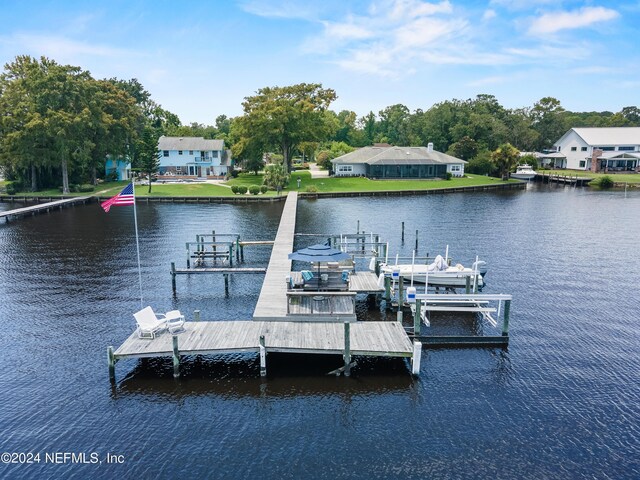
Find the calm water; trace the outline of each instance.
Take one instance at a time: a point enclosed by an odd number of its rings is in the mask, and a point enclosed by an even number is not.
[[[11,478],[253,478],[615,478],[640,478],[640,327],[639,195],[545,186],[524,192],[392,198],[358,198],[300,201],[297,232],[332,233],[362,229],[379,232],[391,242],[391,252],[410,253],[419,229],[419,253],[443,253],[447,243],[456,261],[469,264],[478,254],[490,264],[485,292],[513,294],[510,349],[424,350],[421,377],[413,381],[403,360],[360,360],[352,378],[327,377],[323,374],[341,364],[340,357],[268,356],[269,378],[261,381],[256,360],[252,355],[187,359],[180,381],[173,380],[170,361],[122,361],[116,366],[117,384],[112,388],[107,376],[106,345],[119,345],[135,327],[131,313],[140,308],[131,210],[117,207],[105,215],[96,203],[0,225],[0,316],[3,326],[0,341],[0,426],[0,452],[42,452],[40,464],[0,466],[0,477]],[[200,309],[204,319],[250,319],[260,289],[261,277],[239,275],[231,279],[232,295],[225,299],[222,278],[208,276],[178,277],[178,295],[172,295],[169,262],[185,265],[184,242],[209,231],[240,233],[247,239],[272,239],[276,232],[282,205],[141,205],[138,209],[145,301],[159,311]],[[79,452],[124,455],[124,465],[46,464],[44,452]],[[266,265],[270,247],[245,248],[248,265]],[[470,330],[474,322],[434,321],[434,328]],[[360,308],[359,316],[385,317],[384,313]],[[406,245],[400,242],[400,221],[406,222]]]

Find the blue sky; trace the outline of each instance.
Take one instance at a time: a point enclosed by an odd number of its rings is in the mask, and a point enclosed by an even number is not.
[[[466,99],[482,93],[493,94],[507,108],[527,107],[546,95],[558,98],[566,109],[577,111],[605,110],[618,111],[625,106],[640,105],[640,0],[619,1],[505,0],[427,1],[413,0],[309,0],[167,1],[163,0],[59,1],[34,0],[26,2],[0,0],[0,59],[4,65],[19,54],[42,55],[89,70],[96,77],[138,78],[157,102],[180,117],[183,123],[213,124],[217,115],[240,116],[242,99],[262,87],[303,82],[320,83],[337,91],[338,99],[331,108],[355,110],[360,116],[399,102],[415,111],[452,98]]]

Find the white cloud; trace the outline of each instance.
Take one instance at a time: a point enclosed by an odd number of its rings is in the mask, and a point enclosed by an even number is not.
[[[534,20],[529,29],[529,33],[536,35],[542,35],[557,32],[563,30],[587,27],[596,23],[612,20],[619,17],[619,13],[617,11],[603,7],[584,7],[578,10],[559,12],[552,12],[546,13]]]
[[[495,10],[491,9],[487,9],[483,14],[482,19],[485,21],[491,20],[497,16]]]
[[[136,55],[133,51],[113,47],[106,45],[94,44],[86,42],[73,40],[62,36],[33,34],[27,33],[19,33],[6,37],[0,37],[0,43],[10,46],[19,47],[22,52],[37,56],[43,55],[49,57],[54,58],[59,61],[68,61],[79,56],[94,56],[118,58],[116,57]]]
[[[312,20],[316,19],[319,12],[318,5],[316,2],[294,0],[284,1],[256,0],[250,0],[240,3],[240,7],[248,13],[259,16],[269,18],[298,19],[303,19]]]
[[[503,7],[509,10],[531,10],[543,5],[554,5],[559,2],[556,0],[491,0],[489,5],[494,5],[498,6]]]

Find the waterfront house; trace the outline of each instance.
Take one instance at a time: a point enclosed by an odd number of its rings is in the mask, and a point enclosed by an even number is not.
[[[113,180],[120,181],[127,180],[131,178],[131,163],[127,160],[120,158],[114,159],[107,155],[107,159],[105,163],[105,178],[109,179],[113,178]]]
[[[555,151],[566,159],[564,166],[569,169],[599,171],[625,172],[638,171],[640,164],[640,127],[606,127],[604,128],[572,128],[559,139],[554,145]]]
[[[331,160],[335,176],[363,176],[374,179],[388,179],[445,178],[447,171],[453,176],[460,177],[464,176],[464,165],[468,162],[434,150],[430,142],[427,147],[406,147],[383,145],[376,145],[361,148]]]
[[[213,140],[200,137],[175,137],[161,136],[158,142],[158,154],[160,161],[159,175],[166,177],[178,177],[187,179],[206,178],[216,178],[225,176],[232,166],[230,150],[225,150],[223,140]]]

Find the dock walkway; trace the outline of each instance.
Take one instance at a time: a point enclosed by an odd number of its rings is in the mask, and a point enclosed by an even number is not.
[[[250,321],[197,321],[185,323],[185,331],[177,335],[179,353],[183,355],[196,354],[217,354],[247,352],[259,353],[261,335],[265,337],[265,347],[268,352],[326,354],[343,354],[345,350],[344,324],[331,322],[258,322]],[[411,357],[414,349],[400,322],[359,322],[350,324],[350,354],[355,355],[402,357]],[[141,339],[135,331],[114,353],[114,359],[173,356],[172,334],[162,333],[154,339]]]
[[[287,287],[286,278],[291,272],[291,260],[287,257],[293,250],[294,237],[297,207],[297,192],[289,192],[283,210],[263,284],[253,316],[254,320],[258,321],[281,320],[287,316]]]
[[[93,196],[85,196],[81,197],[76,197],[53,201],[29,206],[11,210],[0,212],[0,218],[4,218],[7,223],[12,219],[23,217],[29,215],[33,215],[50,211],[57,208],[61,209],[65,206],[72,205],[78,203],[85,203],[90,200]]]

